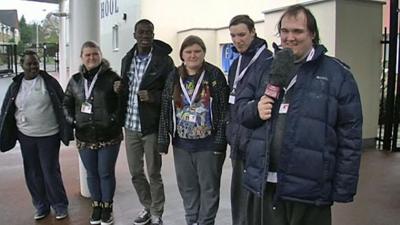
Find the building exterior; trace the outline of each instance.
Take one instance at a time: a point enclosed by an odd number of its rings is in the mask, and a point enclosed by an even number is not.
[[[0,44],[14,44],[18,43],[19,39],[18,25],[18,21],[17,10],[0,10]]]

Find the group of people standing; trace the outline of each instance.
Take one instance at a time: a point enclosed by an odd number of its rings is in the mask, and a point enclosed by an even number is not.
[[[174,162],[178,188],[183,201],[186,223],[190,225],[214,225],[219,203],[221,174],[228,142],[232,162],[231,205],[233,225],[331,225],[331,205],[335,202],[351,202],[356,192],[361,151],[362,116],[360,98],[355,81],[347,66],[339,60],[325,55],[326,49],[320,44],[317,23],[311,12],[301,5],[294,5],[285,11],[278,24],[281,46],[274,45],[275,53],[269,50],[265,40],[257,36],[254,22],[248,15],[237,15],[230,20],[229,29],[234,49],[239,55],[230,68],[227,80],[219,68],[205,61],[206,46],[200,37],[192,35],[185,38],[178,53],[183,63],[176,67],[169,55],[173,49],[167,44],[154,38],[154,25],[144,18],[135,24],[134,33],[136,43],[122,60],[121,77],[113,71],[96,43],[91,41],[84,42],[81,51],[82,64],[78,73],[72,76],[64,94],[57,81],[45,72],[39,70],[39,59],[35,52],[27,50],[21,58],[22,73],[14,78],[3,103],[0,120],[0,150],[5,151],[12,149],[18,139],[21,146],[26,182],[36,209],[35,220],[48,216],[52,207],[58,220],[68,216],[68,202],[60,173],[59,156],[60,140],[66,145],[73,139],[72,130],[75,130],[76,143],[80,157],[87,172],[87,180],[92,202],[91,224],[113,224],[113,199],[116,185],[115,168],[121,142],[125,136],[126,153],[133,184],[143,208],[133,222],[137,225],[161,225],[164,210],[165,194],[161,175],[162,155],[168,153],[170,143],[173,148]],[[274,84],[278,75],[283,82]]]

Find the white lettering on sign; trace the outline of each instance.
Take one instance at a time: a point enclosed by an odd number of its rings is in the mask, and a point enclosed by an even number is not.
[[[103,0],[100,4],[100,11],[101,19],[106,17],[110,16],[119,12],[118,0]]]

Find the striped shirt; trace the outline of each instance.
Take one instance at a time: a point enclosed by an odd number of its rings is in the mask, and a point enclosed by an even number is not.
[[[137,55],[137,52],[135,52],[128,74],[129,82],[129,94],[127,110],[126,114],[125,127],[126,128],[133,131],[141,131],[139,111],[138,93],[140,84],[147,68],[151,60],[152,56],[151,52],[147,55]]]

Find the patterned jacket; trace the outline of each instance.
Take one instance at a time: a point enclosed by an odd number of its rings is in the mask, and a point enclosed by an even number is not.
[[[215,138],[215,144],[218,151],[226,151],[226,139],[225,135],[226,121],[226,116],[228,105],[228,88],[225,76],[220,69],[208,63],[205,63],[205,73],[203,81],[203,86],[206,82],[210,84],[212,103],[211,101],[212,127],[213,129],[212,134]],[[173,92],[175,84],[179,82],[179,75],[176,68],[169,76],[164,90],[162,96],[161,114],[160,118],[158,138],[159,152],[167,153],[170,142],[170,136],[175,137],[176,129],[175,108],[175,104],[173,100]]]

